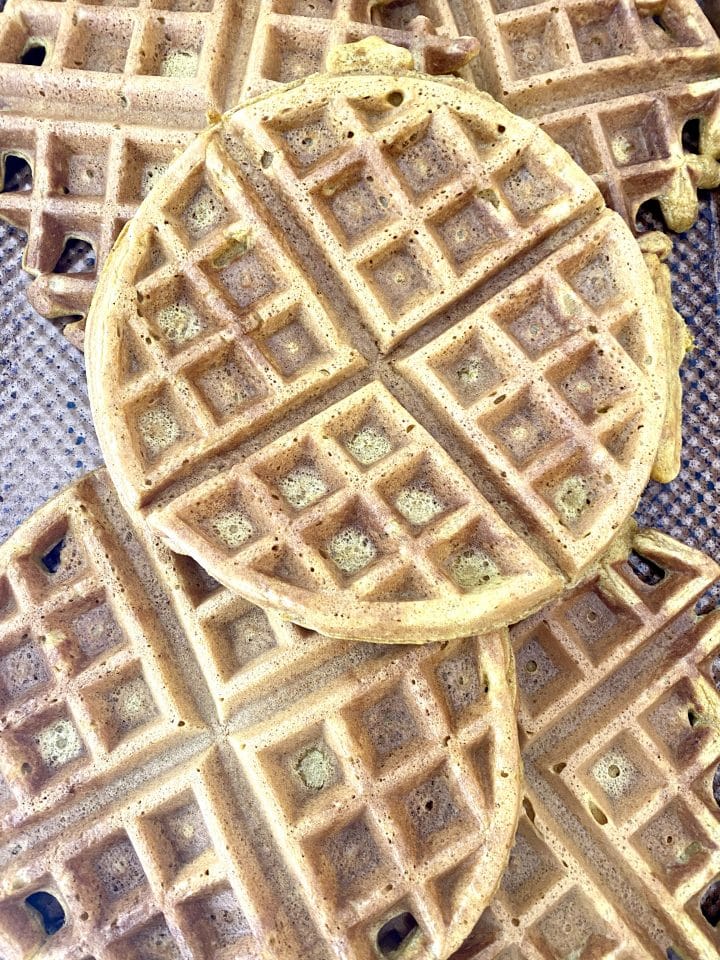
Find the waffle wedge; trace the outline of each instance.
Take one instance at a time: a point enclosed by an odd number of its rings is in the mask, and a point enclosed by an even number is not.
[[[87,365],[95,424],[110,473],[127,508],[140,510],[174,550],[193,556],[212,576],[260,605],[329,636],[384,641],[458,637],[517,621],[576,577],[604,551],[635,505],[656,459],[668,405],[667,318],[636,242],[619,216],[607,210],[591,180],[542,132],[463,83],[404,72],[394,76],[320,75],[241,106],[199,137],[146,200],[113,252],[99,285],[89,323]]]

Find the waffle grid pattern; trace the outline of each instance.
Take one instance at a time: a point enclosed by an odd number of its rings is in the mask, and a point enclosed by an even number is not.
[[[253,2],[240,4],[234,0],[141,0],[95,4],[66,0],[10,0],[0,24],[0,52],[6,97],[10,106],[0,122],[0,152],[3,168],[8,156],[27,161],[35,178],[28,190],[4,192],[0,198],[0,215],[30,234],[25,264],[39,277],[30,290],[35,305],[50,316],[87,312],[98,274],[120,230],[164,168],[206,123],[206,119],[239,101],[249,43],[245,38],[246,23],[251,31],[259,14]],[[438,36],[425,28],[415,33],[381,30],[386,39],[402,42],[414,52],[418,68],[431,73],[461,65],[468,54],[455,29]],[[94,257],[88,262],[76,257],[67,273],[62,259],[69,241],[79,239],[91,246]],[[353,15],[362,19],[341,37],[376,33],[365,10],[366,30],[361,29],[363,13],[353,7]],[[270,36],[279,38],[284,17],[271,13]],[[291,47],[274,46],[274,56],[290,60]],[[278,62],[276,69],[291,78],[292,64]],[[76,105],[79,98],[92,118],[88,121]],[[167,126],[157,124],[158,115],[167,118]]]
[[[470,67],[479,89],[486,89],[512,111],[535,119],[592,176],[609,204],[634,227],[639,208],[650,199],[683,193],[686,205],[681,217],[663,198],[663,211],[670,229],[686,230],[698,215],[694,195],[702,175],[683,145],[684,125],[702,116],[715,125],[719,99],[720,42],[694,0],[619,0],[598,7],[592,0],[528,3],[481,0],[476,4],[457,3],[451,11],[462,30],[484,39],[480,54]],[[299,2],[292,6],[293,17],[284,18],[261,7],[256,34],[264,40],[248,63],[245,91],[266,88],[275,78],[312,73],[322,62],[298,59],[298,49],[322,50],[325,37],[336,36],[336,23],[347,15],[340,5],[329,7],[326,20],[317,14],[318,5]],[[380,7],[374,16],[411,26],[411,17],[420,14],[444,32],[454,35],[452,19],[435,4],[409,3]],[[281,35],[294,70],[283,71],[269,50]],[[706,174],[717,183],[718,169],[711,165]],[[332,42],[361,39],[353,33]],[[702,150],[712,159],[714,147]],[[608,88],[617,94],[607,100]]]
[[[367,318],[381,351],[385,354],[423,324],[433,312],[480,284],[504,263],[593,202],[589,184],[581,187],[561,154],[544,161],[536,138],[529,129],[504,138],[505,127],[469,109],[467,117],[439,105],[429,119],[425,105],[403,107],[402,91],[380,98],[335,99],[331,119],[325,110],[306,111],[250,128],[257,140],[271,152],[280,150],[285,161],[276,175],[295,210],[306,213],[309,232],[321,239],[339,269],[354,287],[369,287],[374,296]],[[245,126],[243,114],[235,114],[239,135]],[[406,281],[398,291],[396,273],[402,273]]]
[[[590,583],[512,631],[518,671],[521,728],[527,740],[523,753],[528,790],[514,851],[499,894],[458,956],[465,960],[518,956],[526,960],[557,960],[575,951],[597,949],[601,955],[640,958],[664,957],[669,947],[678,955],[710,960],[717,952],[717,932],[700,908],[720,873],[720,849],[717,843],[718,804],[716,784],[720,744],[712,719],[718,707],[718,613],[696,618],[691,605],[718,574],[712,563],[702,564],[653,535],[637,540],[634,548],[664,575],[654,584],[639,578],[625,561],[615,565],[610,581]]]
[[[171,682],[160,658],[144,648],[142,626],[123,598],[124,584],[112,571],[118,560],[117,547],[112,561],[107,557],[101,531],[94,522],[76,512],[71,525],[58,523],[27,554],[17,556],[2,577],[3,615],[0,663],[4,720],[0,764],[5,770],[4,779],[12,786],[18,808],[17,816],[26,817],[40,809],[51,808],[91,775],[106,775],[122,768],[130,756],[140,757],[173,741],[176,735],[173,719],[178,711]],[[161,709],[149,679],[158,676],[167,689]]]
[[[189,453],[204,449],[208,435],[220,446],[257,430],[278,411],[298,403],[308,393],[353,375],[363,363],[359,355],[345,343],[338,319],[320,303],[311,286],[264,223],[246,190],[230,171],[225,152],[215,145],[209,148],[206,171],[200,170],[153,218],[159,226],[144,237],[147,254],[137,274],[138,311],[130,315],[122,361],[128,380],[120,399],[127,416],[128,429],[137,437],[135,449],[153,488],[167,479]]]
[[[610,207],[620,213],[634,229],[647,201],[659,198],[665,222],[670,229],[683,232],[696,221],[699,209],[695,197],[698,186],[713,186],[716,175],[714,164],[708,168],[711,182],[698,182],[703,179],[698,166],[693,168],[700,158],[698,148],[689,151],[684,142],[686,133],[701,117],[713,123],[720,100],[720,83],[712,79],[688,89],[681,86],[674,90],[635,94],[602,104],[584,106],[546,114],[538,120],[539,124],[593,179]],[[682,219],[673,211],[671,198],[684,197],[687,211]]]
[[[720,52],[720,43],[708,21],[702,16],[693,0],[615,0],[600,7],[588,0],[518,4],[511,0],[481,0],[477,7],[478,21],[487,31],[488,41],[483,66],[492,73],[491,92],[498,91],[509,107],[540,109],[562,97],[567,104],[597,100],[600,86],[606,84],[621,92],[641,92],[665,65],[672,65],[676,72],[673,79],[697,80],[706,79]],[[634,70],[628,78],[627,60],[632,58]],[[545,81],[548,74],[558,74],[548,85]]]
[[[220,777],[215,756],[210,752],[191,767],[179,768],[174,779],[145,792],[141,801],[120,807],[93,825],[92,832],[63,838],[56,855],[58,866],[51,873],[31,878],[31,887],[50,888],[67,903],[76,903],[75,917],[80,917],[75,937],[62,936],[57,944],[48,938],[45,948],[49,957],[81,957],[90,949],[95,957],[110,960],[126,960],[156,955],[174,958],[190,956],[253,956],[249,922],[257,922],[250,897],[241,901],[242,880],[230,857],[219,853],[233,836],[217,794]],[[25,893],[4,899],[0,907],[0,930],[29,929]],[[30,947],[8,941],[6,949]],[[113,935],[108,928],[111,920],[118,931]],[[90,934],[80,933],[85,926]]]
[[[278,726],[267,746],[253,753],[245,768],[260,792],[270,788],[279,802],[293,805],[286,838],[295,859],[311,864],[304,879],[308,899],[322,890],[326,898],[325,923],[347,929],[347,948],[363,956],[368,929],[406,904],[434,942],[442,942],[446,926],[453,923],[452,906],[478,851],[478,839],[490,826],[488,815],[495,801],[493,777],[486,765],[496,752],[491,709],[473,717],[473,710],[451,713],[441,679],[458,670],[470,670],[478,701],[482,700],[483,657],[479,643],[449,657],[433,657],[417,671],[398,661],[367,697],[332,703],[333,712],[326,721],[328,703],[311,715],[311,724],[298,732],[295,720]],[[287,753],[292,752],[291,762],[302,763],[309,751],[321,749],[327,755],[361,756],[360,764],[337,760],[337,780],[322,803],[298,804],[276,789],[287,765]],[[395,766],[387,732],[376,721],[386,713],[409,719],[399,738],[406,739],[407,760]],[[382,828],[392,834],[392,845],[377,840]],[[450,738],[455,746],[449,759],[446,745]],[[479,679],[472,666],[476,659],[480,667]],[[408,863],[415,879],[408,883]],[[344,813],[338,823],[338,804]]]
[[[4,30],[0,52],[6,64],[26,65],[29,50],[40,47],[43,57],[42,64],[49,70],[77,70],[133,76],[160,76],[177,80],[195,80],[202,87],[210,72],[207,56],[203,57],[203,44],[212,45],[228,5],[214,0],[172,0],[167,4],[144,0],[128,3],[86,4],[73,0],[64,0],[60,3],[43,0],[31,0],[21,8],[23,24],[7,24]],[[5,7],[4,13],[11,14],[14,7],[13,2]],[[172,94],[177,97],[178,84]]]
[[[50,125],[4,117],[2,135],[8,143],[23,145],[12,148],[30,164],[34,177],[31,189],[3,194],[1,210],[7,219],[21,227],[30,237],[25,261],[41,274],[54,274],[67,248],[68,241],[81,240],[92,245],[93,256],[82,261],[72,255],[62,283],[72,284],[70,296],[78,296],[88,306],[95,287],[98,271],[125,223],[131,218],[154,180],[161,175],[175,154],[187,145],[192,135],[170,131],[150,137],[139,129],[117,128],[109,124],[92,124],[68,137],[53,131]]]
[[[465,582],[465,564],[471,559],[481,566],[489,583],[499,572],[507,583],[538,564],[533,554],[516,541],[451,460],[376,381],[234,468],[231,474],[192,489],[174,509],[189,522],[195,536],[262,575],[308,589],[343,589],[357,599],[376,600],[397,597],[407,600],[458,599],[478,584]],[[358,438],[371,434],[381,453],[375,462],[367,463]]]
[[[633,340],[638,327],[632,277],[619,256],[617,224],[604,222],[587,231],[492,302],[400,364],[418,390],[441,399],[443,415],[457,427],[488,462],[491,472],[507,479],[507,497],[518,500],[544,529],[554,558],[570,575],[583,564],[582,538],[598,519],[597,511],[584,505],[586,498],[604,510],[609,506],[597,487],[631,466],[640,437],[636,428],[643,405],[654,401],[645,387],[649,377],[644,344]],[[460,376],[475,360],[491,372],[486,382],[466,384]],[[572,493],[577,485],[583,509],[576,510]],[[604,259],[609,250],[612,267]]]
[[[378,929],[391,918],[410,910],[429,944],[459,936],[450,922],[471,927],[479,861],[484,861],[487,838],[512,833],[517,786],[511,772],[518,759],[503,637],[397,652],[374,645],[347,645],[309,636],[248,605],[214,583],[187,558],[173,557],[122,518],[107,479],[100,473],[34,517],[22,551],[14,554],[2,583],[0,601],[5,618],[17,616],[19,570],[32,565],[31,592],[47,638],[63,636],[62,649],[69,651],[78,636],[97,659],[110,655],[101,645],[128,633],[128,647],[149,659],[146,676],[160,714],[169,716],[173,732],[163,729],[165,756],[162,769],[137,748],[118,765],[107,765],[89,793],[73,760],[42,781],[23,782],[16,768],[27,756],[14,746],[16,713],[8,713],[0,789],[2,886],[0,890],[0,948],[10,960],[41,948],[48,957],[136,960],[157,953],[164,957],[253,957],[273,942],[284,956],[330,958],[322,929],[329,929],[348,956],[371,960]],[[58,933],[45,933],[24,899],[40,887],[64,903],[69,920]],[[43,669],[24,658],[0,659],[0,682],[7,697],[23,679],[30,688]],[[54,566],[56,537],[64,533],[63,563],[56,568],[58,602],[43,606],[49,576],[36,571],[38,555]],[[122,627],[113,628],[95,601],[101,591],[123,607]],[[126,699],[116,683],[117,699],[148,720],[149,704],[136,689]],[[27,699],[25,722],[45,723],[41,701]],[[70,755],[74,741],[67,728],[55,733],[54,745]],[[82,740],[101,724],[74,712]],[[179,687],[162,664],[170,658],[184,674]],[[142,618],[142,634],[129,634],[128,616]],[[85,575],[91,556],[100,558],[96,576]],[[207,633],[214,634],[215,661],[206,654]],[[69,788],[61,797],[52,784],[60,775]],[[125,559],[117,555],[130,540],[136,541]],[[169,599],[176,600],[179,622],[169,612]],[[327,892],[317,917],[317,890]],[[77,628],[89,608],[94,622]],[[115,681],[122,666],[108,660]],[[141,576],[149,594],[137,596]],[[113,799],[108,801],[107,784],[116,783]]]
[[[13,108],[4,112],[0,129],[0,150],[3,169],[8,156],[24,159],[33,171],[30,189],[3,193],[0,199],[0,214],[30,234],[26,262],[31,271],[43,276],[33,288],[38,306],[53,314],[86,312],[99,271],[121,229],[172,158],[186,146],[208,115],[232,104],[239,94],[238,70],[232,68],[239,21],[235,0],[178,0],[177,4],[143,0],[133,3],[84,4],[74,1],[25,0],[7,5],[0,23],[0,52],[6,97]],[[94,254],[93,262],[72,261],[73,271],[60,275],[63,253],[72,238],[90,243]],[[93,119],[85,121],[73,103],[82,97]],[[166,116],[167,128],[148,121],[149,116]],[[29,59],[33,50],[43,52],[40,65]]]
[[[0,25],[0,53],[16,106],[4,114],[0,128],[1,155],[26,158],[38,179],[26,193],[4,193],[0,198],[0,214],[29,232],[28,269],[41,275],[30,288],[34,304],[49,316],[87,311],[98,273],[117,235],[156,173],[204,122],[205,112],[226,109],[243,93],[254,94],[321,68],[328,47],[374,34],[412,50],[416,68],[434,74],[460,68],[472,51],[468,40],[458,37],[458,26],[491,39],[474,79],[515,111],[535,117],[593,177],[611,206],[633,225],[638,208],[650,198],[683,195],[683,214],[664,203],[664,213],[671,229],[686,229],[698,213],[693,199],[698,185],[711,186],[720,176],[715,167],[686,162],[681,135],[687,121],[716,116],[718,97],[719,43],[693,0],[635,4],[627,0],[609,5],[599,20],[592,3],[532,4],[519,8],[497,9],[487,0],[469,10],[437,0],[369,7],[358,0],[312,3],[269,0],[242,5],[239,17],[233,0],[182,0],[170,10],[152,0],[141,0],[135,5],[20,0],[9,6]],[[63,254],[72,238],[91,244],[94,260],[73,259],[73,272],[65,273]],[[593,103],[618,77],[632,74],[625,96],[599,106]],[[97,116],[88,124],[71,107],[78,83]],[[142,132],[159,108],[174,119],[172,127]],[[658,90],[657,57],[666,58],[672,82]],[[231,25],[243,23],[243,31],[258,38],[249,53]],[[43,102],[44,123],[28,122],[38,101]],[[106,183],[103,166],[107,141],[114,142]],[[44,60],[36,66],[28,53],[43,48]],[[709,81],[690,91],[688,81]],[[229,62],[231,49],[237,50],[237,62]],[[48,169],[54,182],[42,182]]]

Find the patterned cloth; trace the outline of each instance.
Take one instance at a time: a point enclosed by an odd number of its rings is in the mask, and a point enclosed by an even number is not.
[[[718,522],[720,471],[720,222],[718,214],[718,194],[701,194],[701,213],[695,226],[686,234],[675,236],[670,262],[675,305],[687,322],[695,342],[695,349],[686,359],[681,370],[683,386],[683,447],[681,473],[670,485],[652,483],[645,492],[636,515],[641,524],[653,527],[705,552],[720,562],[720,528]],[[659,224],[648,215],[643,224],[651,229]],[[720,591],[716,586],[713,596],[720,600]]]

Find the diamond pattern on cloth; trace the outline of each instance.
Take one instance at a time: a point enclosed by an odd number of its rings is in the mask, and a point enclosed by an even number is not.
[[[674,304],[686,321],[695,342],[695,349],[685,360],[681,368],[683,391],[683,440],[681,472],[671,484],[651,483],[642,498],[636,516],[641,525],[655,528],[705,552],[716,560],[720,559],[720,531],[717,520],[720,495],[716,489],[720,482],[720,450],[717,443],[720,430],[720,301],[720,259],[720,223],[717,194],[701,192],[700,216],[691,231],[673,237],[673,249],[669,258]],[[657,229],[660,225],[648,214],[642,223],[649,229]],[[720,600],[720,588],[715,586],[712,595],[715,600]]]
[[[0,540],[5,540],[17,526],[42,504],[71,481],[103,462],[91,420],[82,356],[63,336],[59,326],[41,318],[28,304],[25,291],[31,280],[20,265],[26,238],[20,231],[0,221],[0,464]]]

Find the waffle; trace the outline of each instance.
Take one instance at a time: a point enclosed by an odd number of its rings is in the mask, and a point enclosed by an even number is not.
[[[88,331],[88,375],[96,428],[111,475],[127,508],[140,508],[173,549],[192,556],[218,580],[260,605],[329,636],[380,641],[457,637],[516,621],[576,576],[607,547],[646,484],[660,442],[667,403],[666,318],[635,240],[617,215],[605,209],[592,181],[545,134],[459,81],[442,81],[407,73],[399,77],[319,76],[242,106],[199,137],[145,203],[113,253],[98,287]]]
[[[0,119],[0,177],[5,178],[4,193],[0,193],[0,215],[29,234],[23,266],[37,278],[29,289],[29,298],[39,312],[47,316],[86,314],[100,269],[120,231],[159,174],[211,117],[238,102],[257,13],[256,0],[103,0],[102,4],[63,0],[8,0],[0,20],[0,67],[3,101]],[[438,37],[426,23],[409,32],[370,25],[370,11],[357,4],[335,33],[341,42],[375,32],[392,41],[400,38],[410,50],[417,68],[429,72],[458,69],[477,50],[477,41],[459,37],[455,28]],[[290,79],[301,66],[283,65],[281,75]]]
[[[656,197],[668,228],[678,231],[688,230],[698,216],[696,187],[715,187],[720,181],[718,123],[720,100],[720,40],[694,0],[622,0],[604,3],[587,0],[525,5],[508,0],[478,0],[470,6],[473,31],[484,39],[477,76],[481,85],[512,110],[538,120],[542,127],[574,156],[600,187],[609,205],[634,225],[639,206]],[[691,144],[698,131],[692,129],[699,122],[699,143]]]
[[[293,628],[223,589],[190,561],[173,556],[123,513],[104,470],[81,481],[42,508],[1,550],[0,695],[3,715],[0,744],[0,954],[4,960],[94,958],[101,960],[281,958],[285,960],[375,960],[379,957],[446,958],[460,943],[494,893],[512,842],[520,799],[520,771],[507,633],[424,647],[343,644]]]
[[[498,895],[454,960],[566,960],[570,958],[612,958],[618,960],[715,960],[719,950],[720,835],[718,827],[720,796],[720,610],[699,615],[713,605],[702,595],[720,572],[712,561],[662,535],[647,532],[635,538],[633,553],[538,615],[510,631],[517,662],[521,735],[527,790],[515,845]]]

